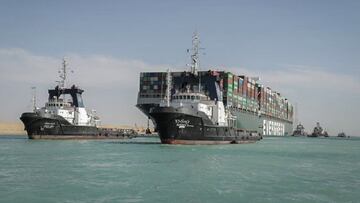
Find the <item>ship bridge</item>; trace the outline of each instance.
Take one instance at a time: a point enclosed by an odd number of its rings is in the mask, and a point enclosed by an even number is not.
[[[172,100],[175,102],[177,101],[186,102],[196,102],[205,101],[209,101],[210,99],[209,97],[201,93],[195,92],[188,92],[184,93],[177,93],[172,96]]]
[[[54,100],[55,100],[59,101],[61,95],[70,95],[72,100],[72,105],[74,105],[76,107],[84,107],[82,96],[81,96],[84,91],[74,85],[70,88],[59,88],[59,86],[56,86],[55,89],[52,89],[48,90],[49,96],[49,101]]]

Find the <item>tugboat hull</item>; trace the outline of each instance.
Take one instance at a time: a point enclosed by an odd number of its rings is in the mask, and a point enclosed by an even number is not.
[[[156,123],[160,139],[163,144],[226,144],[249,143],[253,143],[262,138],[260,135],[242,131],[230,127],[213,125],[203,112],[199,112],[189,109],[184,108],[162,107],[156,107],[150,110],[150,115]]]
[[[98,128],[94,126],[83,126],[73,125],[60,116],[54,115],[45,116],[41,116],[36,113],[23,113],[20,118],[20,119],[24,124],[29,139],[120,139],[132,136],[131,134],[123,132],[124,131],[102,128]]]

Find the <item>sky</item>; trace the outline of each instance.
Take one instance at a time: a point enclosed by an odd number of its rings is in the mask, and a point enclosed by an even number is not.
[[[191,47],[191,38],[194,31],[199,33],[202,47],[201,66],[203,70],[214,69],[231,71],[240,75],[259,76],[262,83],[281,93],[298,107],[298,120],[303,123],[307,131],[311,131],[317,121],[333,135],[343,130],[350,135],[360,135],[359,117],[360,113],[360,13],[360,1],[305,0],[223,1],[142,1],[138,0],[128,1],[82,1],[78,0],[66,1],[40,1],[0,0],[0,121],[18,122],[21,113],[31,109],[31,87],[37,87],[37,104],[43,106],[47,98],[47,89],[55,87],[62,58],[66,57],[70,68],[74,73],[69,74],[69,83],[75,83],[85,90],[83,96],[86,107],[96,109],[104,124],[145,125],[146,117],[135,107],[139,84],[139,72],[144,71],[186,70],[190,60],[186,50]]]

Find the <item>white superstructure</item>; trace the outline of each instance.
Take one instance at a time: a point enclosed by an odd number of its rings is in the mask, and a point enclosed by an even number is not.
[[[187,108],[192,109],[196,111],[203,112],[215,125],[222,126],[229,126],[229,123],[232,123],[233,118],[225,109],[223,102],[221,101],[212,100],[202,92],[201,85],[201,79],[200,75],[197,87],[192,88],[196,91],[190,90],[190,86],[187,86],[185,92],[177,92],[171,96],[172,81],[171,74],[170,70],[168,70],[166,79],[167,85],[165,100],[161,100],[160,106],[164,106],[178,108]],[[193,36],[192,46],[193,44],[191,59],[191,73],[196,76],[198,76],[198,72],[200,68],[199,59],[199,47],[200,41],[197,33],[195,32]]]
[[[34,112],[38,113],[39,115],[44,117],[59,116],[63,117],[67,121],[71,124],[75,125],[84,126],[96,126],[100,125],[100,119],[96,116],[96,112],[87,110],[84,106],[81,94],[84,91],[74,86],[74,85],[70,88],[65,88],[66,81],[66,62],[64,59],[62,68],[59,72],[61,81],[58,81],[59,85],[54,89],[49,91],[49,98],[44,107],[40,108],[34,108]],[[66,97],[70,94],[69,98]]]

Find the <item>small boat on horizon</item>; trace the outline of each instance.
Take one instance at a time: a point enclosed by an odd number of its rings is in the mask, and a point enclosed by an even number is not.
[[[306,134],[304,126],[300,123],[299,123],[293,133],[292,136],[307,136],[307,132]]]
[[[348,137],[348,138],[351,136],[347,136],[344,132],[340,132],[337,136],[337,137],[344,138]]]
[[[313,132],[310,134],[306,136],[310,137],[329,137],[328,133],[321,127],[319,122],[317,122],[315,127],[314,128]]]

